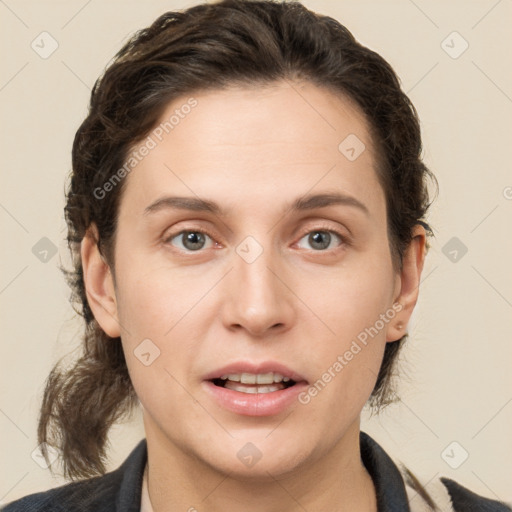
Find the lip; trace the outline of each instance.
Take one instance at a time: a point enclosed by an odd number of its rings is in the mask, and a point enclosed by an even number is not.
[[[297,401],[297,396],[309,385],[304,377],[282,364],[278,362],[268,361],[257,364],[250,362],[235,362],[213,371],[205,376],[202,384],[204,390],[220,407],[236,414],[247,416],[271,416],[276,415],[284,411]],[[217,386],[211,380],[218,379],[224,374],[244,373],[260,374],[271,372],[278,373],[296,382],[293,386],[275,392],[248,394]]]

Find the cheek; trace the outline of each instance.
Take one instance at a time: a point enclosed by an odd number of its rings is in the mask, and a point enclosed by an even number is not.
[[[355,264],[348,264],[334,273],[316,280],[317,285],[307,296],[305,286],[302,297],[306,297],[311,310],[315,312],[324,325],[319,327],[321,335],[310,333],[309,338],[319,340],[314,345],[314,351],[309,346],[309,360],[315,375],[316,389],[313,393],[318,406],[328,408],[333,407],[345,413],[353,407],[355,412],[361,409],[368,398],[375,384],[386,344],[386,330],[395,313],[392,307],[394,276],[390,259],[372,257],[362,258]]]
[[[174,290],[180,290],[179,284],[174,281],[172,286],[156,271],[137,274],[133,268],[126,279],[119,283],[119,297],[118,308],[120,320],[123,326],[122,343],[129,374],[136,392],[143,406],[152,417],[161,417],[162,425],[172,424],[174,415],[183,408],[194,405],[182,386],[193,366],[195,350],[191,346],[195,344],[195,336],[187,336],[196,328],[192,322],[194,315],[188,315],[194,295],[191,290],[186,288],[177,294]]]
[[[119,277],[116,293],[118,300],[118,315],[126,336],[136,339],[153,338],[163,341],[168,338],[170,332],[194,307],[198,300],[205,291],[206,283],[200,279],[195,279],[189,273],[177,270],[161,259],[142,255],[134,255],[130,258],[119,258],[119,262],[116,267]]]
[[[359,333],[374,325],[379,318],[391,307],[395,277],[392,270],[390,261],[368,261],[369,258],[362,258],[358,262],[356,257],[351,261],[334,271],[320,275],[311,276],[311,279],[301,279],[300,290],[298,294],[324,324],[326,334],[330,333],[342,343],[357,337]]]
[[[169,392],[180,393],[180,388],[172,376],[184,383],[186,376],[191,374],[202,340],[206,338],[206,331],[211,324],[215,311],[211,312],[203,306],[208,302],[201,300],[211,287],[210,280],[204,278],[204,274],[182,271],[172,267],[169,263],[141,252],[137,255],[132,253],[127,259],[121,255],[116,261],[116,291],[118,315],[122,328],[122,342],[128,368],[139,397],[153,397],[168,399]]]

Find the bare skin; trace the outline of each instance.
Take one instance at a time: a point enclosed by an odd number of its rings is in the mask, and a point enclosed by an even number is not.
[[[200,511],[290,512],[299,510],[372,512],[377,511],[374,484],[361,461],[359,447],[360,413],[374,386],[386,344],[401,339],[415,305],[425,252],[425,230],[417,225],[400,270],[393,267],[388,240],[385,197],[377,177],[373,145],[363,116],[350,101],[307,83],[280,82],[266,88],[239,88],[193,94],[197,104],[129,174],[120,207],[115,250],[115,277],[97,250],[93,227],[81,246],[88,299],[97,321],[110,337],[121,337],[132,381],[144,410],[144,424],[148,446],[149,492],[154,512],[195,510]],[[301,375],[310,387],[331,367],[331,381],[304,404],[298,400],[276,413],[257,416],[232,412],[212,397],[205,376],[231,362],[258,364],[263,361],[277,362]],[[167,195],[215,201],[222,212],[196,211],[167,207],[145,209]],[[332,366],[364,329],[374,325],[383,313],[387,317],[381,330],[338,372]],[[355,198],[364,208],[346,202],[293,211],[289,205],[306,195],[335,193]],[[352,162],[337,147],[349,134],[355,134],[367,148]],[[159,357],[146,367],[133,351],[147,338],[161,351]],[[236,455],[248,442],[257,447],[261,457],[251,468]],[[183,97],[171,103],[161,117],[164,121],[189,98]],[[258,251],[263,250],[250,264],[236,248]],[[184,230],[196,233],[195,246],[182,236]],[[258,244],[239,246],[249,235]]]

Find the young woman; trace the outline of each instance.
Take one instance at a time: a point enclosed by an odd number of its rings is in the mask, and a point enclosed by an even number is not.
[[[73,150],[73,172],[65,206],[74,268],[69,279],[85,320],[84,353],[71,369],[55,368],[48,378],[39,424],[39,440],[60,449],[66,476],[79,481],[16,501],[5,508],[7,512],[27,510],[136,511],[349,511],[359,512],[425,510],[510,510],[506,505],[479,497],[449,479],[438,480],[427,495],[407,470],[403,474],[375,441],[360,431],[360,412],[368,400],[377,407],[389,401],[391,372],[416,302],[429,231],[424,221],[430,203],[426,183],[431,174],[420,159],[421,139],[417,116],[390,66],[378,55],[357,43],[351,34],[335,20],[312,13],[299,4],[230,0],[165,14],[130,40],[94,87],[89,114],[76,134]],[[146,436],[118,470],[104,475],[106,439],[110,426],[141,402]],[[415,489],[416,499],[409,505],[407,487]]]

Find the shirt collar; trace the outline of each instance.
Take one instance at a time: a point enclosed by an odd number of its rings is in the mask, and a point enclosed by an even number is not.
[[[361,457],[362,461],[373,481],[376,493],[377,500],[378,512],[410,512],[409,504],[404,482],[399,469],[379,444],[374,441],[368,434],[360,431],[360,443]]]

